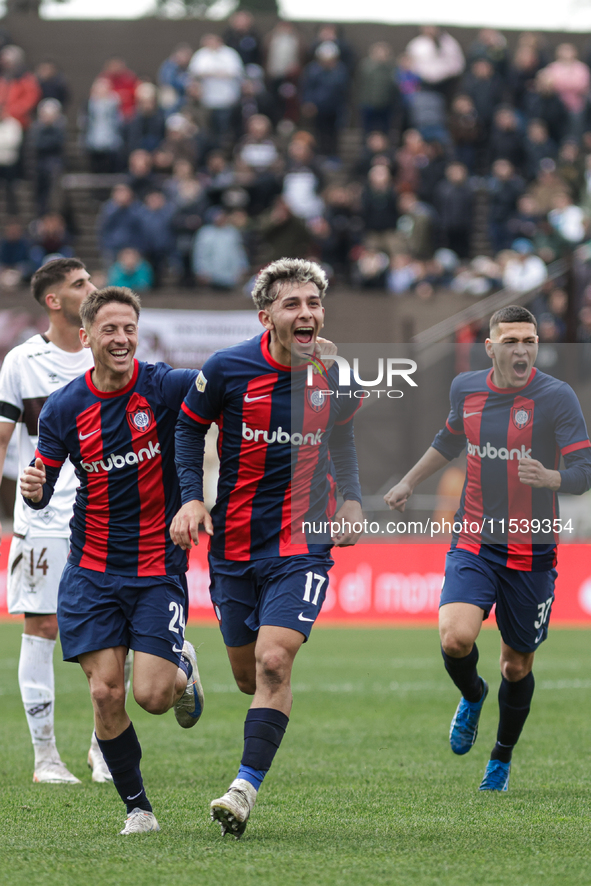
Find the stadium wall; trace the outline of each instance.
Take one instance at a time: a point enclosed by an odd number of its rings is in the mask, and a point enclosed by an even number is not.
[[[446,544],[361,544],[354,547],[334,550],[335,566],[331,572],[327,597],[319,620],[319,624],[345,626],[419,626],[430,627],[436,625],[438,603],[443,577]],[[555,602],[552,613],[552,625],[590,627],[591,623],[591,561],[588,544],[567,544],[560,548]],[[188,578],[190,602],[189,618],[193,622],[216,622],[209,597],[209,579],[206,543],[191,551]],[[7,562],[10,540],[9,536],[4,538],[0,554],[0,618],[9,618],[6,607]]]

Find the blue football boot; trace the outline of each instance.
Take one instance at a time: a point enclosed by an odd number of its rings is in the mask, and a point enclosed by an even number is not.
[[[484,679],[480,678],[483,685],[483,693],[481,699],[473,704],[462,697],[451,722],[449,739],[452,751],[458,755],[466,754],[474,744],[478,733],[478,725],[482,707],[489,691],[488,685]]]
[[[487,790],[492,791],[506,792],[508,787],[511,763],[504,763],[499,760],[489,760],[486,767],[484,776],[479,788],[480,792]]]

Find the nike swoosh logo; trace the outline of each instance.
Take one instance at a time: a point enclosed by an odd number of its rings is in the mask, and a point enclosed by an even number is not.
[[[302,621],[309,622],[313,622],[316,620],[313,618],[308,618],[303,615],[303,613],[300,613],[298,617],[299,620]]]
[[[189,716],[190,716],[194,719],[198,719],[202,712],[201,704],[200,703],[195,684],[193,681],[193,688],[195,704],[195,710],[193,714],[189,712]]]
[[[261,395],[263,396],[252,397],[247,394],[244,397],[244,401],[247,402],[252,402],[263,399],[267,398],[269,395]]]
[[[178,653],[182,653],[182,648],[180,649],[174,645],[173,644],[172,651]]]
[[[79,440],[84,440],[93,435],[99,432],[100,428],[87,434],[82,434],[80,431],[79,435]]]
[[[473,416],[482,414],[480,412],[476,412],[466,413],[464,410],[463,417],[464,419]]]

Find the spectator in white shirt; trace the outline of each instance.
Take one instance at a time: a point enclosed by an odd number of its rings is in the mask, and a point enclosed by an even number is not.
[[[459,43],[448,33],[435,26],[425,26],[420,28],[420,34],[408,43],[405,52],[410,58],[412,70],[426,84],[446,94],[451,90],[457,77],[465,70],[465,59]]]
[[[553,208],[548,214],[548,221],[552,227],[569,246],[577,245],[583,241],[587,233],[588,223],[588,218],[585,212],[580,206],[574,205],[571,196],[565,192],[555,195],[553,202]]]
[[[209,110],[212,129],[217,137],[227,138],[233,136],[233,116],[241,94],[241,85],[244,75],[244,66],[238,53],[233,49],[225,45],[220,37],[214,34],[207,34],[202,39],[200,49],[195,52],[189,64],[189,73],[200,81],[202,90],[202,105]]]
[[[525,292],[535,289],[544,283],[548,275],[547,268],[543,260],[535,254],[533,244],[525,238],[520,238],[514,241],[511,248],[515,254],[514,257],[508,259],[503,272],[503,286],[515,292]]]
[[[14,186],[17,173],[19,154],[23,137],[23,129],[18,120],[13,117],[0,113],[0,180],[5,180],[7,210],[9,215],[17,216],[18,208]]]

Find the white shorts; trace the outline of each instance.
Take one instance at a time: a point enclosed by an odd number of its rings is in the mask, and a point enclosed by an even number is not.
[[[15,535],[12,540],[9,554],[7,582],[7,605],[9,614],[55,614],[57,610],[58,587],[69,551],[69,538],[22,538]]]

